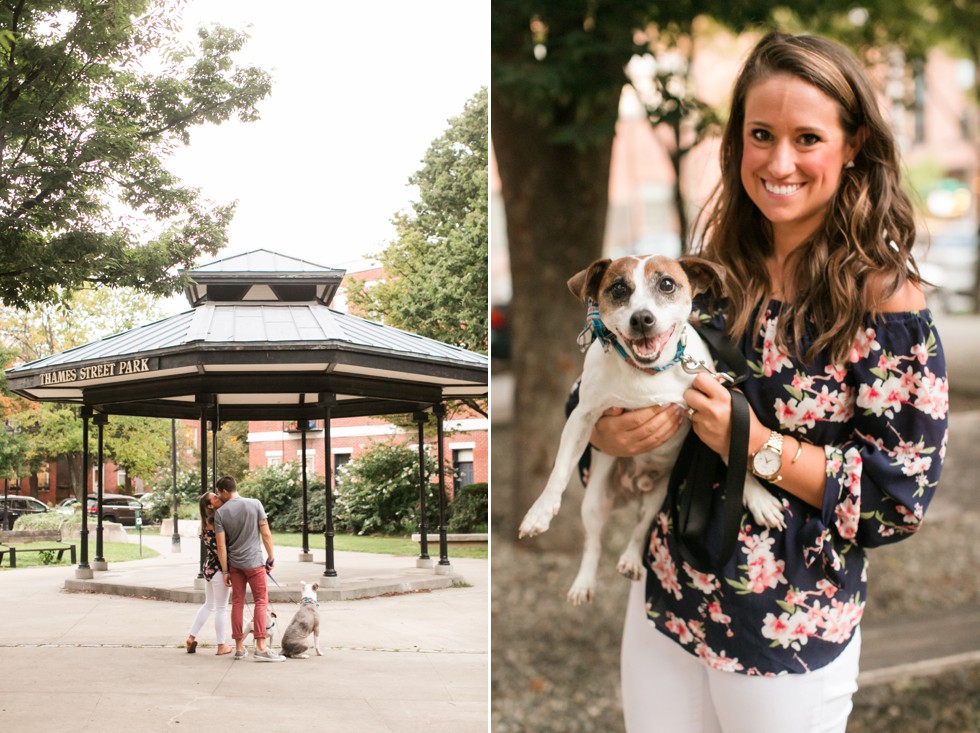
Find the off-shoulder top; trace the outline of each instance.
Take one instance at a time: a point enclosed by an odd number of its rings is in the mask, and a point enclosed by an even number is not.
[[[697,571],[683,561],[672,536],[670,513],[666,506],[655,517],[646,551],[648,619],[663,633],[711,667],[751,675],[802,673],[820,668],[836,658],[853,637],[867,599],[867,549],[904,539],[918,530],[938,482],[948,439],[948,391],[944,354],[930,311],[885,313],[865,320],[845,364],[830,364],[826,356],[806,365],[777,349],[775,338],[781,303],[771,300],[755,323],[762,325],[738,344],[749,364],[750,376],[742,387],[751,407],[763,425],[825,449],[826,486],[822,508],[818,510],[775,485],[762,482],[784,504],[785,531],[755,527],[750,513],[743,513],[737,546],[721,577]],[[707,545],[717,554],[721,536],[722,492],[716,491]],[[723,327],[723,312],[697,314],[704,325]]]

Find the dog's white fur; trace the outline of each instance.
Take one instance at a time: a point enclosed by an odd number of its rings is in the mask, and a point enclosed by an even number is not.
[[[602,322],[641,367],[659,367],[673,360],[682,331],[687,331],[685,354],[711,365],[710,350],[694,329],[688,326],[694,294],[720,285],[720,274],[714,265],[693,256],[676,260],[659,256],[639,256],[597,261],[568,281],[571,291],[585,301],[597,301]],[[633,409],[659,404],[684,404],[683,394],[695,378],[678,364],[653,374],[641,370],[596,339],[587,351],[578,395],[579,402],[566,421],[552,473],[542,493],[529,510],[518,529],[521,538],[544,533],[559,510],[562,497],[599,417],[610,407]],[[654,480],[633,482],[640,493],[624,500],[639,503],[640,517],[617,564],[617,571],[634,581],[641,577],[643,541],[654,517],[665,499],[670,472],[691,425],[686,419],[674,435],[658,448],[634,458],[634,476],[650,476]],[[584,550],[579,572],[566,597],[575,605],[593,600],[601,548],[601,531],[621,492],[612,484],[616,458],[593,450],[588,484],[581,511],[585,534]],[[760,485],[755,476],[747,472],[743,498],[755,521],[770,528],[784,526],[781,503]]]
[[[270,607],[267,611],[266,628],[266,632],[268,648],[271,649],[274,645],[276,630],[276,621],[277,617]],[[245,639],[252,633],[254,643],[254,619],[250,619],[246,624],[243,631]]]
[[[288,658],[306,659],[309,655],[305,653],[309,648],[308,638],[312,632],[313,638],[313,648],[317,656],[323,656],[318,644],[320,622],[317,603],[317,594],[318,584],[312,584],[301,581],[301,600],[297,611],[282,637],[282,653]]]

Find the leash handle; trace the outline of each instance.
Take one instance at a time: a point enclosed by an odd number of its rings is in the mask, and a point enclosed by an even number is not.
[[[750,414],[747,400],[741,392],[731,388],[747,380],[748,368],[745,358],[719,330],[695,328],[708,344],[711,351],[736,373],[724,383],[728,387],[732,403],[732,421],[729,446],[729,458],[724,484],[723,530],[720,555],[712,562],[705,540],[714,491],[715,478],[724,466],[720,456],[704,444],[693,430],[687,437],[669,478],[669,499],[680,552],[685,561],[700,572],[712,572],[720,575],[735,550],[742,517],[745,474],[747,469]],[[683,482],[685,490],[679,491]]]

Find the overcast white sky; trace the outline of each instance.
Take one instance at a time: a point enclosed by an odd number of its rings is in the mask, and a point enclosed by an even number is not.
[[[213,22],[247,31],[251,37],[240,58],[273,74],[273,93],[260,104],[262,120],[245,124],[234,121],[193,130],[191,147],[176,153],[169,168],[187,183],[201,188],[205,196],[221,204],[238,199],[237,213],[229,231],[231,244],[218,257],[265,248],[327,266],[351,269],[359,259],[382,250],[395,233],[390,221],[396,212],[409,209],[418,194],[406,181],[420,166],[424,153],[481,86],[489,86],[489,0],[299,0],[278,4],[255,0],[191,0],[183,13],[186,31]]]

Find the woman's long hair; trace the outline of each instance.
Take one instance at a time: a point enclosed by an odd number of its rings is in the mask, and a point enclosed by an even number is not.
[[[734,88],[731,112],[721,143],[721,177],[704,230],[703,255],[724,265],[728,272],[729,335],[738,340],[757,324],[751,323],[753,310],[773,294],[764,259],[773,253],[771,226],[744,190],[740,173],[747,92],[756,84],[776,74],[790,74],[816,87],[838,104],[841,124],[848,141],[862,133],[864,140],[851,168],[843,169],[841,181],[822,226],[801,245],[787,264],[789,302],[782,305],[776,341],[782,350],[810,362],[819,352],[828,351],[833,363],[844,363],[866,313],[879,314],[882,304],[907,281],[922,282],[910,253],[916,235],[912,204],[900,186],[901,173],[896,146],[889,125],[882,119],[871,83],[856,59],[840,45],[819,37],[770,33],[757,44],[742,68]],[[800,354],[798,345],[807,331],[815,338],[805,354]]]
[[[212,492],[208,491],[201,495],[199,499],[199,508],[201,520],[201,530],[200,535],[203,537],[210,524],[213,524],[214,514],[214,509],[211,504],[211,500]]]

